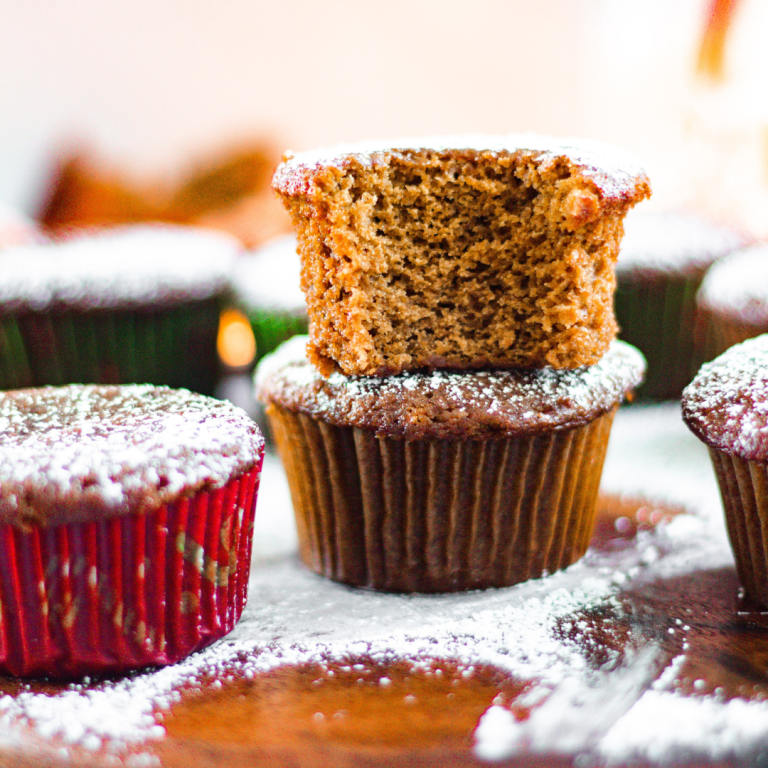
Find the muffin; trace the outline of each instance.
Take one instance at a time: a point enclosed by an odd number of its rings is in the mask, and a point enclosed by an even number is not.
[[[0,250],[0,389],[73,383],[149,383],[188,388],[208,395],[213,391],[219,370],[216,343],[220,309],[228,293],[232,266],[240,248],[236,240],[220,233],[163,225],[121,228],[98,233],[76,235],[59,241]]]
[[[286,236],[274,240],[258,250],[243,256],[236,263],[232,281],[235,304],[248,316],[256,342],[256,354],[258,360],[273,351],[284,341],[297,334],[305,334],[308,329],[306,303],[300,287],[300,268],[295,236]]]
[[[700,325],[706,330],[706,359],[712,359],[732,346],[748,339],[768,332],[768,244],[757,244],[736,252],[716,264],[707,273],[696,297]]]
[[[257,394],[265,403],[270,425],[287,474],[295,511],[302,559],[311,570],[350,585],[400,592],[444,592],[509,585],[562,568],[579,559],[587,548],[593,525],[596,496],[611,423],[618,404],[640,382],[645,361],[637,350],[617,340],[598,364],[573,370],[539,369],[409,372],[388,377],[322,376],[305,357],[306,337],[295,337],[262,362],[257,371]]]
[[[649,361],[645,383],[638,389],[638,397],[660,400],[677,399],[706,358],[700,335],[696,333],[696,293],[706,271],[713,263],[746,243],[746,238],[738,232],[693,213],[678,211],[637,210],[630,213],[625,222],[625,235],[616,265],[615,309],[620,338],[638,347]]]
[[[337,369],[348,375],[383,375],[424,368],[472,369],[550,366],[572,368],[596,363],[607,350],[616,330],[613,312],[614,268],[626,210],[650,194],[648,177],[629,155],[599,144],[569,144],[532,135],[453,137],[344,147],[286,157],[273,177],[273,187],[291,214],[302,260],[302,287],[307,297],[310,326],[309,357],[324,374]]]
[[[712,362],[704,365],[689,386],[684,390],[682,398],[683,418],[688,426],[708,447],[717,478],[724,507],[728,532],[736,562],[737,571],[747,597],[761,609],[768,608],[768,336],[763,335],[732,347]]]
[[[231,631],[246,601],[254,511],[263,455],[263,438],[254,423],[235,406],[187,391],[147,385],[69,385],[0,393],[0,574],[0,672],[13,675],[63,677],[120,672],[149,665],[170,664]]]

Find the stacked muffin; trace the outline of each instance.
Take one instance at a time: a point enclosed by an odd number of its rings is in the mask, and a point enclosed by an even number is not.
[[[589,541],[601,468],[613,413],[625,394],[640,382],[644,363],[638,351],[613,339],[616,329],[613,313],[614,267],[627,209],[650,194],[647,176],[625,154],[599,145],[566,145],[532,135],[407,142],[397,146],[362,146],[285,158],[272,181],[297,230],[310,322],[309,343],[290,344],[258,369],[259,386],[287,472],[296,511],[303,560],[314,570],[349,584],[398,591],[444,591],[507,585],[564,567],[582,556]]]

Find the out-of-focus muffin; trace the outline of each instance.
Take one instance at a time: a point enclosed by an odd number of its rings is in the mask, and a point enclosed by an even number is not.
[[[11,246],[34,242],[39,242],[44,239],[44,235],[36,223],[17,209],[6,204],[0,203],[0,249]]]
[[[233,238],[220,232],[164,225],[147,225],[114,229],[38,244],[17,246],[0,250],[0,389],[72,383],[152,383],[187,388],[211,395],[220,369],[215,345],[221,308],[228,296],[232,268],[242,246]]]
[[[306,302],[300,287],[300,265],[296,247],[296,237],[288,235],[271,241],[261,248],[240,257],[235,266],[232,282],[234,301],[249,319],[256,342],[256,358],[260,359],[277,348],[280,344],[295,335],[306,333],[308,325]]]
[[[149,184],[128,180],[126,174],[106,167],[103,162],[88,154],[80,153],[72,155],[60,163],[50,183],[50,190],[38,216],[42,225],[53,233],[65,230],[111,226],[144,222],[162,222],[197,225],[226,231],[237,237],[245,247],[252,248],[279,234],[290,231],[289,218],[270,191],[269,180],[279,158],[267,144],[257,143],[234,147],[217,156],[195,163],[191,171],[178,182],[160,181]]]
[[[688,426],[708,447],[719,485],[725,511],[726,522],[740,580],[749,599],[763,609],[768,609],[768,335],[763,335],[733,346],[713,361],[704,365],[689,386],[684,390],[682,398],[683,417]]]
[[[708,359],[712,359],[732,346],[748,339],[768,332],[768,244],[760,243],[738,251],[712,266],[707,272],[696,298],[699,315],[699,325],[705,330],[705,349]]]
[[[696,329],[696,293],[708,266],[748,242],[746,237],[733,229],[720,225],[691,212],[639,210],[630,213],[625,222],[625,235],[616,265],[617,286],[614,303],[620,338],[638,347],[647,358],[648,368],[645,383],[638,389],[638,397],[660,400],[677,399],[705,359],[701,335]]]
[[[387,377],[349,376],[336,372],[325,379],[306,358],[306,337],[296,337],[263,360],[257,371],[257,394],[266,405],[271,429],[288,477],[297,522],[302,560],[314,571],[347,584],[389,591],[445,592],[512,584],[568,566],[584,554],[591,536],[597,492],[613,415],[620,402],[641,380],[645,361],[635,349],[617,340],[597,365],[569,370],[552,369],[410,372]]]

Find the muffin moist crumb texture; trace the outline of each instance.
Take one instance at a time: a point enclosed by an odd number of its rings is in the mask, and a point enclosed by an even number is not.
[[[218,488],[257,464],[264,441],[256,426],[241,410],[229,404],[186,391],[148,385],[120,386],[76,386],[10,391],[0,395],[0,429],[4,438],[0,447],[0,522],[56,524],[80,521],[102,515],[110,516],[145,512],[197,492]]]
[[[645,174],[621,176],[622,183],[588,171],[562,149],[562,154],[531,150],[413,149],[350,155],[332,162],[302,165],[302,155],[283,164],[272,183],[293,215],[303,261],[302,286],[307,294],[312,327],[310,357],[326,374],[337,367],[347,373],[377,375],[421,367],[459,368],[536,366],[575,367],[596,363],[617,331],[613,317],[614,264],[623,230],[622,219],[629,207],[650,193]]]

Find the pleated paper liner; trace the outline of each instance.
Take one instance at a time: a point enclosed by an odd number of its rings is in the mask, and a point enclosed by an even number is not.
[[[768,332],[768,323],[760,325],[752,324],[733,318],[727,317],[720,313],[713,312],[707,308],[699,307],[697,319],[698,328],[703,336],[704,342],[705,361],[713,360],[731,347],[735,345]]]
[[[301,558],[311,570],[346,584],[396,592],[445,592],[510,585],[566,567],[580,558],[588,547],[594,522],[596,497],[614,410],[599,417],[585,427],[543,435],[495,440],[430,440],[408,441],[376,437],[372,432],[350,427],[335,427],[271,404],[268,413],[279,452],[285,466],[297,520]]]
[[[280,344],[294,336],[307,333],[308,327],[308,320],[305,314],[248,308],[246,310],[256,342],[256,350],[257,360],[274,351]]]
[[[120,384],[125,383],[149,383],[187,388],[203,394],[212,395],[218,375],[216,344],[220,306],[218,298],[160,309],[65,311],[39,313],[7,314],[0,317],[0,389],[13,389],[34,386],[80,383]]]
[[[31,677],[73,678],[85,675],[118,673],[151,665],[172,664],[230,632],[241,615],[247,596],[254,513],[262,462],[216,491],[202,492],[144,515],[126,515],[98,521],[47,527],[34,526],[26,531],[8,523],[0,526],[0,673]]]
[[[710,448],[710,455],[718,481],[725,512],[726,524],[736,563],[737,572],[747,597],[757,607],[768,610],[768,465],[764,462],[747,460]]]
[[[619,327],[619,338],[639,348],[648,361],[645,382],[635,391],[636,399],[664,400],[679,399],[683,389],[692,379],[705,359],[705,354],[695,332],[696,316],[695,296],[702,277],[665,276],[661,277],[637,278],[618,277],[614,301],[616,317]]]

